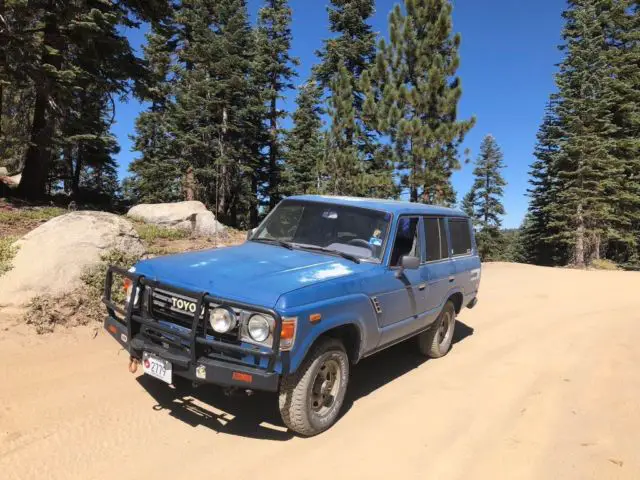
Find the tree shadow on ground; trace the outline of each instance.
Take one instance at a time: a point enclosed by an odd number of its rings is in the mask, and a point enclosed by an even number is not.
[[[194,388],[188,381],[178,378],[175,385],[169,386],[146,375],[137,376],[138,383],[158,402],[153,408],[158,411],[168,411],[169,415],[193,427],[203,426],[216,432],[253,438],[279,441],[288,440],[294,436],[284,425],[279,415],[276,394],[264,392],[256,392],[249,397],[245,393],[227,396],[220,387],[212,385],[204,385]],[[414,340],[408,340],[363,360],[352,368],[350,381],[341,416],[345,414],[353,407],[355,402],[425,363],[428,359],[420,354]],[[458,343],[474,333],[474,329],[457,320],[453,344]]]

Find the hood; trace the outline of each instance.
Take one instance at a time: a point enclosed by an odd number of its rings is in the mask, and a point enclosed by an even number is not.
[[[197,291],[206,291],[211,295],[256,305],[273,308],[281,295],[300,288],[365,271],[373,268],[373,264],[365,263],[357,264],[349,260],[324,254],[299,250],[289,250],[283,247],[252,242],[247,242],[242,245],[154,258],[136,263],[136,272],[168,284]]]

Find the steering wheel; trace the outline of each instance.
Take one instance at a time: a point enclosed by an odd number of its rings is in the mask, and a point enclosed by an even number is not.
[[[350,245],[356,246],[369,249],[370,251],[374,251],[371,245],[366,240],[357,238],[348,241],[347,244]]]

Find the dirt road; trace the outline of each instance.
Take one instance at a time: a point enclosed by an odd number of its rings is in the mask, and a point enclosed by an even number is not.
[[[127,373],[127,357],[105,333],[84,329],[38,337],[23,329],[0,330],[0,477],[6,479],[98,479],[279,478],[560,479],[640,479],[640,273],[575,271],[506,264],[490,264],[484,268],[479,306],[461,313],[453,352],[441,360],[423,361],[411,342],[390,349],[355,366],[344,416],[332,430],[310,440],[290,436],[279,421],[275,396],[258,394],[251,397],[225,398],[216,388],[174,390],[156,381]]]

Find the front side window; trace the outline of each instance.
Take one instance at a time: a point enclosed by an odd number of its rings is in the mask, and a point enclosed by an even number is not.
[[[469,255],[472,251],[471,236],[468,219],[449,219],[449,227],[452,246],[451,245],[453,255]]]
[[[426,260],[427,262],[440,260],[449,257],[444,218],[424,218],[426,245]]]
[[[398,226],[390,261],[390,267],[399,266],[403,256],[412,256],[420,258],[420,252],[419,217],[401,217],[398,221]]]
[[[388,232],[391,215],[387,213],[369,209],[326,203],[298,202],[300,201],[282,201],[258,228],[251,238],[253,241],[270,240],[285,242],[294,248],[320,248],[342,252],[362,259],[378,261],[382,258],[384,245]]]

